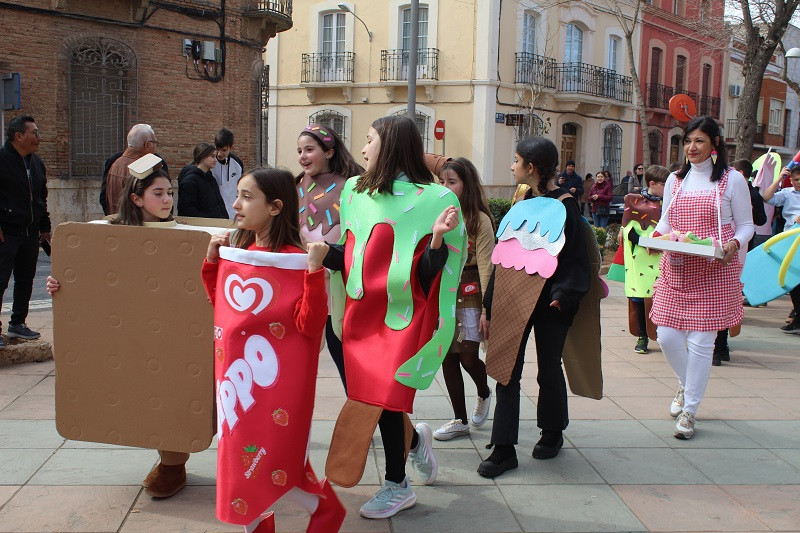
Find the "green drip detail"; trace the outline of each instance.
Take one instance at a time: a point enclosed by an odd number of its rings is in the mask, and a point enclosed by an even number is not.
[[[414,249],[424,237],[431,234],[431,217],[420,217],[416,206],[424,207],[424,212],[438,214],[451,205],[460,206],[457,198],[449,189],[436,184],[420,185],[398,180],[393,183],[393,194],[378,194],[358,193],[353,190],[358,177],[353,177],[346,182],[341,194],[340,217],[343,231],[339,244],[345,244],[348,231],[354,236],[353,259],[345,289],[350,299],[359,300],[363,295],[363,267],[364,251],[373,229],[378,224],[389,224],[394,232],[393,256],[387,278],[387,310],[384,322],[390,329],[401,330],[409,325],[413,317],[413,301],[410,280]],[[438,299],[440,320],[432,338],[397,370],[395,380],[407,386],[423,390],[430,386],[453,339],[455,328],[455,307],[461,272],[466,259],[465,251],[467,238],[463,219],[459,213],[459,226],[444,235],[444,243],[449,249],[448,258],[442,273]],[[342,276],[331,277],[332,283],[342,284]],[[334,308],[342,307],[335,302]],[[338,291],[332,288],[333,295]]]
[[[649,254],[646,249],[638,245],[632,250],[628,236],[631,231],[635,231],[641,237],[651,237],[655,229],[655,225],[643,230],[638,220],[633,220],[622,228],[625,238],[623,243],[624,249],[624,262],[626,271],[625,280],[625,292],[627,297],[651,297],[654,284],[660,275],[659,265],[661,254],[655,251]]]

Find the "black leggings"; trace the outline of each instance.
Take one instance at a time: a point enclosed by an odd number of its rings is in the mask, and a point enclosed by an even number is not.
[[[647,326],[645,310],[645,304],[643,300],[632,300],[634,306],[636,311],[638,326],[638,337],[647,336]]]
[[[467,415],[463,377],[461,371],[461,366],[465,369],[472,379],[477,387],[479,396],[484,399],[488,397],[491,391],[488,386],[485,363],[478,357],[478,343],[473,341],[462,341],[465,351],[456,353],[449,351],[443,362],[442,369],[446,386],[453,406],[454,418],[459,419],[467,425]]]
[[[334,334],[331,316],[329,315],[326,322],[325,334],[327,346],[333,360],[336,366],[345,390],[345,394],[347,392],[347,388],[344,363],[342,341]]]
[[[402,412],[384,410],[381,415],[378,423],[383,443],[386,463],[386,467],[385,480],[397,483],[402,483],[406,476],[405,467],[405,455],[404,418]],[[411,448],[413,449],[417,447],[419,440],[416,430],[412,437]]]

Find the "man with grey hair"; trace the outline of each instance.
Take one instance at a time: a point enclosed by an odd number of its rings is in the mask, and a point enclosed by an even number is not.
[[[128,165],[144,155],[155,152],[158,142],[153,128],[147,124],[137,124],[132,127],[127,136],[127,148],[122,154],[111,166],[107,174],[105,191],[106,195],[106,202],[108,207],[107,214],[116,214],[119,210],[120,196],[128,175]]]

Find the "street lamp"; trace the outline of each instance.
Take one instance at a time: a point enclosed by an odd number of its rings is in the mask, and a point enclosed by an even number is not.
[[[372,42],[373,33],[369,30],[365,22],[357,15],[352,11],[350,9],[346,4],[341,3],[337,5],[339,9],[344,12],[350,13],[358,20],[364,25],[365,29],[368,33],[369,42]]]
[[[795,47],[790,49],[786,52],[785,57],[788,59],[796,58],[800,58],[800,48]]]

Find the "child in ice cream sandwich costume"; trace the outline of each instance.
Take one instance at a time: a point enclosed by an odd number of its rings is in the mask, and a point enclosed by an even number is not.
[[[466,250],[466,229],[458,214],[458,198],[449,190],[432,182],[432,177],[425,164],[421,138],[413,120],[401,115],[376,119],[369,131],[363,153],[367,169],[364,175],[348,180],[341,195],[342,238],[339,245],[311,243],[309,251],[318,246],[329,250],[323,266],[341,272],[346,289],[342,329],[348,400],[337,418],[325,471],[330,480],[342,486],[353,486],[361,479],[375,426],[379,425],[386,458],[385,485],[359,511],[366,518],[387,518],[415,504],[416,498],[405,472],[406,453],[422,482],[429,485],[436,479],[437,465],[431,449],[432,433],[427,423],[412,426],[406,413],[412,412],[415,392],[430,386],[454,336],[456,292]]]
[[[298,200],[293,177],[287,171],[259,168],[245,174],[239,181],[235,204],[237,233],[212,237],[203,269],[203,281],[214,308],[215,336],[214,358],[216,389],[218,452],[216,516],[222,521],[245,526],[246,533],[274,531],[273,516],[267,509],[283,496],[304,508],[311,516],[307,532],[338,532],[346,512],[326,479],[318,480],[307,459],[320,344],[327,316],[326,276],[321,264],[324,254],[303,252],[297,218]]]
[[[598,398],[602,395],[599,366],[599,295],[591,308],[585,308],[582,301],[594,284],[600,284],[599,279],[592,281],[589,273],[599,271],[599,254],[589,226],[580,215],[578,202],[567,191],[554,183],[559,151],[552,142],[543,138],[523,139],[517,146],[512,172],[516,183],[530,186],[524,200],[515,203],[498,226],[499,241],[494,249],[492,260],[496,267],[484,297],[484,304],[490,324],[488,331],[487,373],[498,381],[491,442],[494,448],[490,456],[478,466],[478,473],[485,477],[495,477],[518,466],[515,446],[518,441],[520,404],[520,384],[528,336],[534,331],[538,364],[539,395],[537,405],[537,424],[541,431],[541,438],[534,448],[532,457],[540,459],[555,458],[563,444],[562,432],[568,425],[566,384],[562,367],[562,356],[570,378],[570,386],[574,392]],[[567,335],[574,319],[580,323],[581,336],[593,340],[595,344],[579,351],[594,356],[595,362],[588,380],[590,392],[579,391],[577,374],[587,371],[582,362],[568,362]],[[586,314],[585,318],[575,319],[579,311]],[[589,248],[595,250],[590,264]]]

